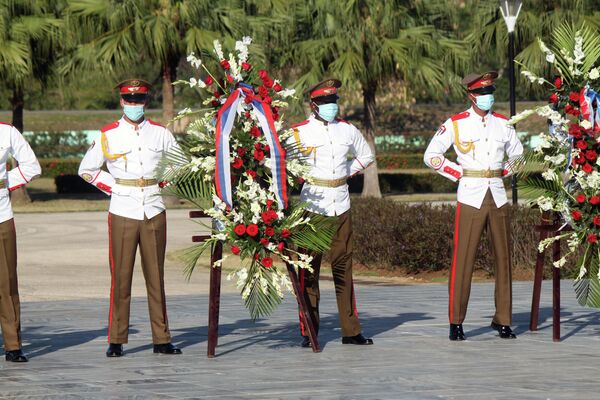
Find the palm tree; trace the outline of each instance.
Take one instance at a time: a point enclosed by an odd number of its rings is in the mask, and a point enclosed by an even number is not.
[[[466,48],[462,42],[452,39],[449,32],[452,28],[453,9],[445,1],[393,0],[388,1],[370,0],[350,0],[342,3],[325,0],[298,0],[296,6],[298,11],[297,34],[301,39],[294,47],[290,65],[303,68],[304,73],[296,84],[303,89],[327,75],[338,76],[347,87],[360,89],[363,103],[363,133],[374,153],[377,115],[377,95],[393,81],[401,81],[409,88],[440,97],[455,89],[459,80],[456,74],[465,63],[467,56]],[[366,170],[363,196],[381,197],[376,164]]]
[[[68,12],[73,35],[72,40],[78,44],[75,51],[68,58],[63,71],[66,74],[78,68],[87,69],[101,69],[113,76],[134,70],[137,62],[142,59],[153,61],[160,66],[162,85],[163,116],[166,121],[172,120],[174,113],[174,90],[172,84],[176,79],[178,65],[183,56],[193,51],[199,53],[204,49],[211,49],[213,40],[237,32],[243,16],[241,9],[236,10],[227,7],[228,1],[218,3],[208,0],[69,0]]]
[[[64,4],[62,0],[0,0],[0,83],[9,89],[12,94],[10,101],[12,105],[12,124],[22,132],[24,127],[23,116],[26,91],[36,83],[45,89],[51,77],[55,74],[55,62],[62,47],[63,42],[61,38],[63,34],[61,15]],[[12,191],[11,196],[14,202],[31,202],[25,187]]]

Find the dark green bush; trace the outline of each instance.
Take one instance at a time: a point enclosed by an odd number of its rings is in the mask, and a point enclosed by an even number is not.
[[[42,177],[50,177],[52,178],[63,175],[77,175],[79,166],[81,160],[77,158],[68,158],[64,159],[39,159],[40,164],[42,169]]]
[[[429,204],[413,205],[382,199],[353,199],[352,207],[354,251],[354,260],[370,268],[384,268],[390,270],[401,270],[412,273],[447,270],[451,265],[456,205],[433,205]],[[532,226],[540,222],[540,211],[524,207],[512,208],[512,237],[513,259],[515,268],[534,269],[539,235]],[[494,265],[487,233],[484,232],[479,248],[476,267],[492,274]],[[564,277],[573,275],[573,271],[567,268],[563,273]]]

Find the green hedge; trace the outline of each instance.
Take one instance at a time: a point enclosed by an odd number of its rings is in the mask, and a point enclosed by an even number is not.
[[[352,207],[354,252],[354,260],[371,268],[383,268],[391,270],[401,270],[411,273],[446,270],[450,267],[451,263],[456,205],[433,205],[429,204],[411,205],[384,199],[353,199]],[[514,267],[519,268],[534,269],[539,234],[531,228],[541,220],[539,211],[524,207],[512,208],[512,243]],[[487,234],[484,232],[478,252],[476,267],[484,270],[492,274],[494,266]],[[566,267],[562,277],[573,276],[574,272]],[[546,268],[546,273],[550,273],[550,268]]]
[[[385,194],[414,193],[451,193],[456,191],[457,187],[457,183],[453,182],[446,178],[434,172],[416,173],[412,174],[406,173],[389,173],[381,172],[379,175],[379,181],[381,192]],[[361,193],[363,187],[364,175],[357,175],[349,180],[349,188],[351,193]]]
[[[47,158],[49,159],[39,159],[40,164],[42,169],[42,177],[49,177],[53,178],[58,176],[71,175],[77,175],[79,166],[81,159],[77,158],[57,159]]]

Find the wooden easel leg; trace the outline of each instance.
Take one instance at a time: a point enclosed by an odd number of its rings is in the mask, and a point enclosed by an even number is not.
[[[541,253],[538,252],[536,259],[536,263],[534,280],[533,285],[533,291],[531,307],[529,330],[533,331],[537,331],[539,316],[539,308],[541,292],[541,288],[543,276],[544,261],[545,255],[545,250]],[[546,238],[547,236],[546,232],[540,232],[540,242]]]
[[[210,276],[209,299],[208,332],[208,336],[207,357],[211,358],[215,357],[215,351],[218,340],[218,329],[219,317],[220,299],[221,277],[221,267],[214,267],[215,262],[216,262],[222,258],[223,248],[222,242],[217,242],[211,254]]]
[[[308,311],[308,308],[303,294],[300,288],[298,277],[298,275],[295,269],[292,265],[288,264],[287,263],[287,267],[290,278],[296,297],[300,311],[305,321],[312,347],[313,352],[317,353],[321,351],[316,332],[312,319]]]
[[[553,271],[553,342],[560,342],[560,268],[552,267]],[[558,261],[561,257],[560,244],[561,246],[560,240],[558,240],[553,243],[553,261]]]

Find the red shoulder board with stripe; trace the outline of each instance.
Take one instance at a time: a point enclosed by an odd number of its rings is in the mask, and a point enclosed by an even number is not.
[[[113,129],[117,128],[119,126],[119,122],[117,121],[114,122],[110,124],[105,125],[101,130],[102,132],[106,132]]]
[[[500,118],[505,120],[509,120],[509,118],[499,113],[494,112],[492,113],[494,117]]]
[[[300,126],[308,124],[309,120],[307,120],[309,119],[305,120],[292,126],[292,128],[296,128]]]
[[[451,120],[454,121],[455,121],[466,118],[470,116],[470,113],[467,111],[457,114],[451,117]]]
[[[147,119],[148,123],[152,125],[157,126],[164,128],[164,126],[150,119]]]

